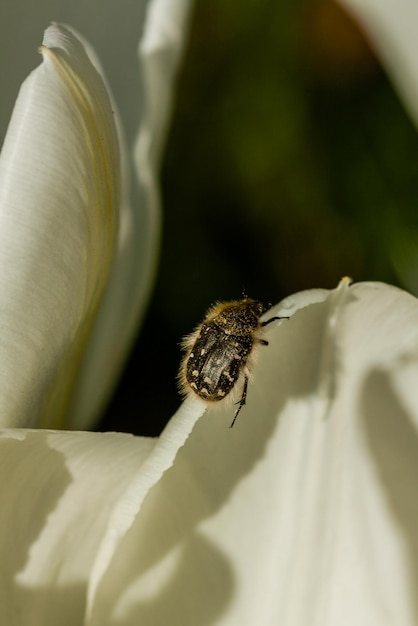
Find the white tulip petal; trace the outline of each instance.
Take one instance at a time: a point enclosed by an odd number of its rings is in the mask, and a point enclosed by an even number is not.
[[[418,41],[416,35],[416,25],[418,21],[418,4],[413,0],[337,0],[354,15],[367,31],[381,58],[416,126],[418,127]]]
[[[212,624],[227,626],[353,626],[413,626],[418,620],[418,608],[414,598],[418,577],[418,499],[415,492],[418,469],[418,302],[412,296],[385,285],[364,283],[349,287],[347,280],[325,300],[298,311],[289,319],[265,329],[270,345],[261,349],[245,407],[233,429],[229,429],[233,408],[210,410],[198,422],[171,466],[146,496],[140,512],[117,549],[97,589],[91,624],[148,624],[159,625]]]
[[[39,430],[35,431],[13,430],[0,432],[0,495],[1,505],[0,526],[1,562],[0,591],[1,623],[38,626],[54,625],[71,626],[84,624],[87,584],[98,547],[106,531],[110,515],[132,478],[146,460],[154,445],[154,440],[113,433],[106,434]]]
[[[149,178],[155,178],[155,173],[158,169],[165,138],[167,124],[172,103],[172,94],[173,82],[183,49],[191,5],[190,0],[178,0],[174,3],[170,0],[155,0],[149,4],[144,33],[139,46],[139,56],[145,95],[144,119],[139,130],[135,154],[137,161],[137,172],[141,181],[145,181]]]
[[[46,31],[42,53],[45,61],[29,77],[22,86],[13,114],[0,158],[0,268],[2,275],[0,290],[0,311],[2,331],[0,341],[0,423],[4,426],[25,426],[42,419],[44,425],[58,425],[63,416],[60,412],[70,392],[76,368],[106,281],[114,250],[118,219],[119,193],[119,160],[116,134],[110,103],[103,82],[89,61],[81,45],[70,31],[53,25]]]
[[[338,0],[357,20],[360,26],[365,30],[381,61],[393,83],[399,96],[418,129],[418,39],[416,35],[416,25],[418,21],[418,3],[414,0]],[[416,228],[411,228],[406,222],[403,231],[399,223],[396,228],[397,235],[388,242],[389,252],[393,266],[401,282],[411,293],[418,294],[418,264],[417,239]]]

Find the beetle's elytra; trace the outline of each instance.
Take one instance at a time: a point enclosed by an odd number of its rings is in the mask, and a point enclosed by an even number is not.
[[[232,396],[232,392],[238,382],[242,380],[242,393],[231,426],[232,427],[241,409],[246,403],[251,358],[257,345],[268,345],[267,341],[261,337],[263,327],[275,320],[284,318],[275,316],[261,323],[260,318],[267,308],[260,302],[246,297],[241,300],[216,304],[208,312],[205,318],[192,334],[186,337],[181,344],[185,352],[179,374],[179,378],[181,390],[184,395],[195,394],[201,399],[209,403],[221,401]]]

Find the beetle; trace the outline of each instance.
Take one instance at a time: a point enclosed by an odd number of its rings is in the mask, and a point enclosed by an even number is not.
[[[258,301],[245,296],[243,299],[214,304],[208,311],[205,317],[192,334],[186,336],[182,342],[182,347],[185,352],[178,376],[180,389],[183,395],[195,394],[201,399],[208,403],[218,402],[234,395],[232,393],[239,380],[243,381],[242,393],[232,422],[230,426],[232,428],[241,410],[246,403],[251,364],[255,349],[259,345],[267,346],[269,342],[262,337],[262,329],[275,320],[288,319],[278,316],[274,316],[262,322],[259,317],[269,308]]]

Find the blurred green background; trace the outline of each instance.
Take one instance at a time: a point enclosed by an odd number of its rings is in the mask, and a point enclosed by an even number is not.
[[[210,3],[197,2],[190,29],[190,35],[178,81],[176,102],[162,170],[163,232],[160,265],[150,309],[124,377],[101,427],[156,435],[181,403],[176,388],[176,375],[180,359],[179,340],[197,324],[213,301],[240,298],[243,290],[252,297],[274,304],[294,291],[315,287],[334,288],[344,274],[357,281],[378,280],[400,285],[408,252],[418,240],[418,135],[380,65],[355,23],[331,0],[288,1],[248,0],[236,4],[215,0]]]

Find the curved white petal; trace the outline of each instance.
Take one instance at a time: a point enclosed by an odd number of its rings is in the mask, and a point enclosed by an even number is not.
[[[418,576],[418,500],[415,489],[418,470],[418,301],[410,295],[385,285],[363,283],[348,288],[347,280],[325,300],[297,311],[291,318],[265,330],[271,344],[260,353],[246,405],[233,429],[229,429],[233,408],[209,412],[199,420],[172,465],[148,493],[129,531],[122,537],[96,590],[89,625],[150,623],[154,626],[193,624],[287,626],[412,626],[417,623],[418,609],[415,599]],[[169,425],[173,430],[182,413]]]
[[[58,424],[63,416],[60,412],[68,398],[78,362],[107,278],[114,251],[119,201],[119,163],[116,133],[109,100],[102,80],[89,61],[80,43],[68,30],[54,26],[46,31],[42,53],[45,61],[29,77],[21,88],[0,158],[0,309],[2,333],[0,339],[0,424],[17,426],[28,425],[42,418],[43,425]]]
[[[111,512],[131,480],[148,456],[154,445],[153,439],[145,439],[123,434],[105,434],[40,430],[34,431],[16,430],[0,432],[0,497],[1,501],[0,534],[1,571],[0,588],[1,624],[40,625],[52,624],[67,626],[82,625],[84,621],[87,585],[98,547],[106,530]]]
[[[337,0],[344,6],[356,17],[361,26],[365,29],[398,93],[417,128],[418,128],[418,39],[416,35],[416,25],[418,21],[418,3],[413,0]],[[389,247],[393,265],[403,285],[414,294],[418,294],[418,261],[416,229],[410,227],[405,224],[404,231],[399,233]]]
[[[416,25],[418,21],[418,4],[413,0],[361,0],[337,0],[354,14],[367,31],[396,87],[417,127],[418,127],[418,41],[416,35]]]

